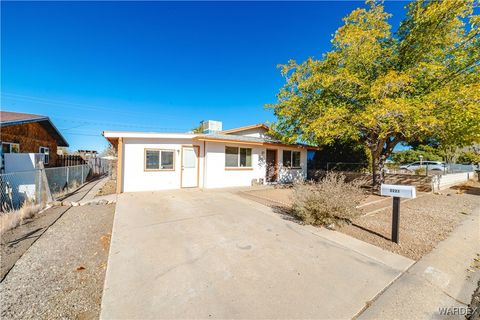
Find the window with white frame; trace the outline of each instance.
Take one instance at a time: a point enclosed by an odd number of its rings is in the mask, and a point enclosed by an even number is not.
[[[145,171],[173,170],[174,170],[174,150],[149,149],[145,149]]]
[[[20,151],[20,145],[17,143],[6,142],[2,142],[2,153],[19,153]]]
[[[47,147],[40,147],[39,149],[39,153],[44,154],[44,164],[49,164],[49,148]]]
[[[225,146],[225,168],[236,168],[241,167],[252,168],[252,148],[245,148],[233,147]]]
[[[283,165],[284,167],[293,168],[300,168],[301,166],[301,152],[297,151],[283,150]]]

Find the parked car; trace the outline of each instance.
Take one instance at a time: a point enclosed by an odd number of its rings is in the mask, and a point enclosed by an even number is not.
[[[438,161],[419,161],[400,166],[400,169],[408,170],[410,171],[414,171],[420,169],[427,169],[433,171],[444,171],[446,167],[446,164],[442,162]]]

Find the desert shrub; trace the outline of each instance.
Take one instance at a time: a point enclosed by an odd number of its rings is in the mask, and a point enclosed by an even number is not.
[[[41,207],[40,205],[35,205],[26,201],[19,209],[6,212],[0,213],[0,234],[2,234],[6,231],[14,228],[20,225],[25,220],[31,218],[40,211]]]
[[[365,194],[360,187],[363,182],[358,180],[346,183],[344,175],[333,172],[329,172],[317,183],[308,183],[296,184],[294,187],[292,208],[295,215],[307,224],[318,225],[322,225],[339,224],[343,222],[348,222],[361,213],[357,207],[364,198]]]

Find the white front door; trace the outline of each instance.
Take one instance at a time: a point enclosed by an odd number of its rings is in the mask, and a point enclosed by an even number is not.
[[[194,146],[192,147],[182,147],[182,166],[181,183],[181,187],[185,188],[192,187],[198,187],[198,166],[199,146]]]

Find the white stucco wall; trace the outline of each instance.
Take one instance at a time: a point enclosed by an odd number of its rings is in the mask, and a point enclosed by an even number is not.
[[[123,192],[147,191],[151,191],[169,189],[178,189],[181,185],[181,149],[182,145],[197,145],[200,147],[199,158],[199,187],[203,184],[202,178],[203,158],[203,143],[198,142],[194,142],[190,139],[167,139],[125,138],[123,148],[124,152],[123,163]],[[174,157],[174,162],[175,166],[173,171],[144,171],[144,156],[146,148],[159,149],[175,150]]]
[[[252,179],[256,179],[263,178],[265,181],[265,148],[260,146],[251,146],[242,144],[228,143],[207,142],[206,147],[205,188],[215,188],[239,186],[250,186],[252,183]],[[225,169],[225,146],[249,148],[252,148],[252,170],[244,169]]]
[[[210,188],[216,188],[242,186],[252,186],[252,180],[263,179],[265,184],[266,167],[265,160],[267,147],[262,146],[217,142],[207,142],[193,141],[189,138],[183,139],[139,138],[124,138],[123,147],[123,167],[122,171],[123,179],[122,188],[123,192],[152,191],[170,189],[177,189],[181,187],[181,151],[182,145],[188,146],[193,145],[199,146],[199,187]],[[159,149],[175,150],[174,157],[175,166],[173,171],[144,171],[145,149]],[[252,148],[252,169],[225,169],[225,146]],[[267,149],[278,149],[279,172],[278,182],[291,182],[298,179],[305,179],[307,170],[307,150],[301,150],[301,169],[283,168],[283,150],[300,150],[293,148],[269,147]],[[204,162],[204,145],[206,153]]]

